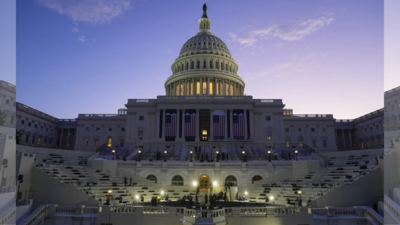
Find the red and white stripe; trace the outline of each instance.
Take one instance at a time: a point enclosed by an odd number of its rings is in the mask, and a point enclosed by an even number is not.
[[[244,115],[241,113],[238,117],[238,123],[233,123],[233,136],[236,137],[242,137],[246,136],[244,135],[245,130],[244,123]]]
[[[190,122],[188,123],[186,123],[186,117],[185,120],[185,137],[195,137],[196,135],[196,114],[186,114],[185,117],[188,115],[190,115]]]
[[[165,136],[168,137],[174,137],[176,136],[177,122],[177,116],[174,112],[174,114],[171,114],[171,123],[165,123]]]
[[[223,115],[218,115],[219,119],[219,122],[217,123],[213,123],[213,129],[215,138],[216,137],[224,137],[225,135],[224,130],[225,132],[225,116]]]

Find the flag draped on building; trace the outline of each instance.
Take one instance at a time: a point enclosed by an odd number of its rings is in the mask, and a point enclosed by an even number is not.
[[[196,114],[194,113],[186,113],[185,116],[185,137],[195,137],[196,135]]]
[[[213,115],[213,131],[214,137],[224,137],[225,135],[224,130],[225,132],[225,116],[223,115]]]
[[[243,137],[245,136],[244,119],[244,114],[242,113],[238,114],[234,113],[233,116],[233,137]]]
[[[165,118],[165,137],[176,137],[177,123],[177,114],[175,113],[172,114],[166,113]]]

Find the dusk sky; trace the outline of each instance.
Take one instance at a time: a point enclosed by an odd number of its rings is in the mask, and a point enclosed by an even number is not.
[[[198,31],[197,21],[201,17],[204,1],[192,0],[163,1],[103,0],[25,0],[17,2],[17,101],[58,118],[76,118],[79,113],[115,113],[127,103],[127,98],[148,99],[165,94],[164,82],[172,74],[171,67],[183,44]],[[383,27],[384,11],[383,1],[372,0],[354,1],[343,0],[327,1],[310,0],[304,1],[260,1],[252,0],[244,1],[221,0],[206,2],[208,7],[208,17],[212,20],[211,31],[225,42],[239,66],[238,73],[246,83],[245,93],[259,99],[282,99],[287,108],[293,109],[295,114],[333,114],[336,119],[352,119],[383,107],[384,79],[383,43],[384,37]]]

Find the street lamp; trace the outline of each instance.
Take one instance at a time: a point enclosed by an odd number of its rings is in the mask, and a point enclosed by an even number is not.
[[[219,162],[219,151],[216,151],[216,162]]]
[[[115,150],[114,149],[112,150],[113,160],[115,160]]]
[[[296,161],[298,161],[298,150],[295,150],[295,153]]]
[[[168,161],[167,160],[167,150],[164,150],[165,157],[164,162]]]
[[[193,151],[191,149],[190,154],[190,162],[192,162],[192,157]]]
[[[271,162],[271,151],[268,151],[268,157],[269,157],[268,161]]]
[[[242,161],[245,162],[245,151],[242,151],[242,155],[243,157]]]
[[[302,207],[300,206],[302,206],[302,202],[301,198],[302,190],[298,190],[297,192],[299,196],[298,206]]]
[[[109,205],[111,205],[111,199],[112,189],[108,189],[108,195]]]
[[[141,161],[141,155],[142,151],[140,150],[138,150],[139,158],[138,156],[138,161]]]

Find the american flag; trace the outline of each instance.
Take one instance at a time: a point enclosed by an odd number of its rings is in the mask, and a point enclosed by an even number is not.
[[[196,115],[195,113],[189,114],[191,113],[186,113],[185,118],[185,137],[195,137],[196,135]]]
[[[224,121],[225,123],[225,116],[223,115],[213,115],[213,128],[214,136],[217,137],[224,137],[225,126]]]
[[[175,137],[176,135],[176,131],[177,127],[176,123],[177,121],[177,117],[176,113],[171,114],[167,113],[166,112],[165,121],[165,136],[168,137]]]
[[[244,125],[244,117],[243,113],[238,114],[234,113],[233,116],[233,136],[236,137],[244,137],[244,130],[245,132]]]

